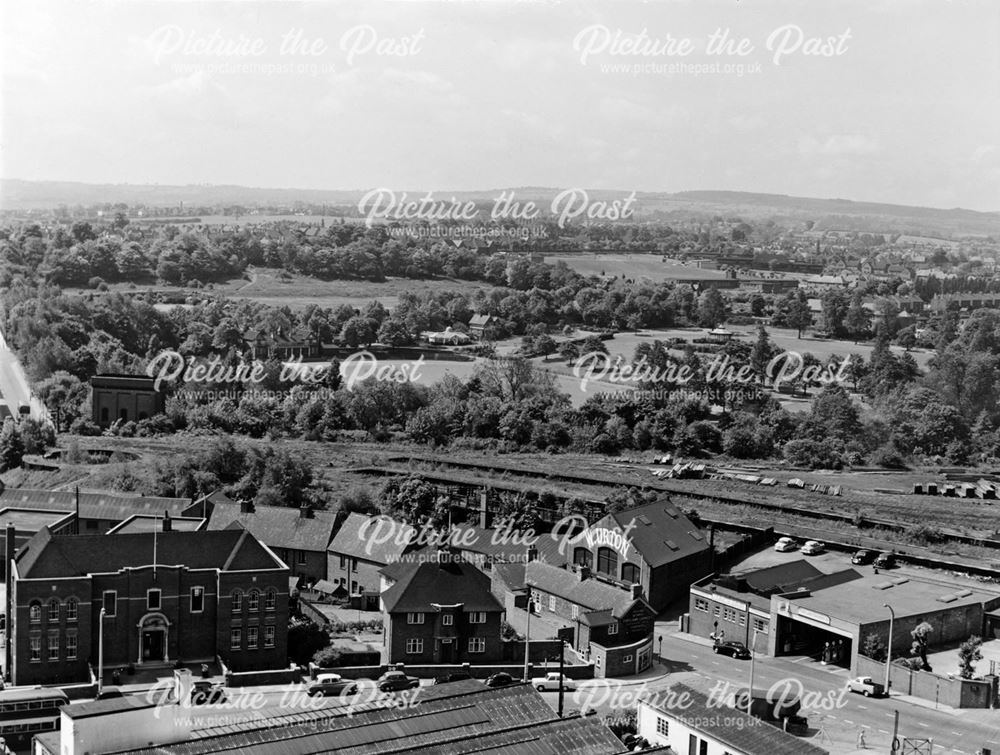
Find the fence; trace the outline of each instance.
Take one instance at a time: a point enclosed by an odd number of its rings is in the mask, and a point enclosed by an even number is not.
[[[988,677],[983,680],[970,680],[941,675],[931,672],[910,669],[897,663],[892,663],[890,671],[890,685],[893,692],[917,697],[953,708],[991,708],[996,696],[996,677]],[[885,664],[858,654],[857,671],[859,675],[871,677],[876,680],[884,680]]]

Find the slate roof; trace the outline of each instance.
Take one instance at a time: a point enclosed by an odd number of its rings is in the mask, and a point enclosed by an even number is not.
[[[326,552],[332,538],[337,517],[334,512],[314,511],[311,518],[303,518],[297,508],[276,506],[256,506],[252,513],[243,513],[239,503],[223,503],[215,502],[208,526],[209,530],[225,529],[235,521],[252,533],[257,539],[271,547],[303,551]]]
[[[829,755],[828,751],[822,749],[801,738],[789,734],[738,709],[721,706],[719,701],[709,699],[704,692],[685,684],[674,684],[667,690],[659,690],[645,694],[640,700],[659,710],[670,718],[682,721],[693,730],[715,739],[739,752],[772,755]],[[681,699],[689,705],[682,706]],[[686,692],[687,698],[681,698]]]
[[[400,537],[372,539],[372,529],[365,529],[371,518],[352,511],[343,523],[328,548],[328,552],[350,556],[360,560],[384,565],[398,560],[408,546],[399,544],[401,541],[410,540],[416,535],[416,529],[398,522]]]
[[[430,612],[434,610],[432,604],[462,604],[466,611],[502,612],[503,608],[492,594],[490,578],[472,564],[450,553],[430,552],[415,561],[404,561],[394,566],[393,571],[396,575],[396,582],[381,594],[386,612]]]
[[[319,752],[343,755],[370,755],[385,753],[446,753],[455,755],[487,752],[505,755],[555,755],[559,753],[578,753],[582,755],[613,755],[626,749],[596,717],[559,719],[538,692],[524,684],[492,689],[474,679],[420,688],[417,705],[400,707],[389,701],[308,710],[260,720],[255,720],[199,731],[200,737],[183,742],[127,751],[144,755],[206,755],[210,753],[244,753],[248,755],[305,755]]]
[[[773,592],[784,586],[791,586],[823,575],[823,572],[804,559],[792,561],[734,576],[738,576],[746,581],[747,585],[755,592],[762,594]]]
[[[494,528],[485,528],[469,525],[454,525],[450,541],[454,544],[454,549],[482,555],[496,562],[516,563],[525,561],[528,548],[520,534],[508,536],[505,531]],[[561,537],[548,533],[537,535],[532,546],[537,552],[537,560],[559,565],[569,562],[567,555],[559,552],[563,542]]]
[[[84,518],[122,521],[135,514],[163,515],[166,510],[173,516],[181,516],[192,504],[190,499],[145,496],[79,491],[80,515]],[[74,491],[58,491],[16,488],[0,489],[0,509],[10,508],[73,512],[76,508],[76,499]]]
[[[677,508],[665,500],[661,500],[613,513],[609,515],[622,529],[634,520],[637,524],[627,533],[636,549],[651,567],[655,568],[707,550],[709,546],[704,534]]]
[[[53,536],[47,527],[41,530],[18,551],[16,561],[19,577],[25,579],[39,579],[115,572],[126,567],[138,567],[153,564],[153,533],[137,533],[114,535],[75,535]],[[287,568],[248,532],[241,528],[215,531],[156,533],[156,563],[163,566],[183,565],[191,569],[251,570]]]
[[[631,592],[613,586],[595,578],[581,580],[577,574],[566,569],[543,563],[532,561],[525,566],[525,583],[543,592],[563,598],[584,608],[596,612],[608,610],[617,618],[624,616],[636,601],[645,602],[642,598],[633,598]]]

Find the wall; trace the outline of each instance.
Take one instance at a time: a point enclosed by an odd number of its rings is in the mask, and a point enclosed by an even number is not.
[[[336,673],[345,678],[358,679],[365,678],[376,679],[388,670],[401,670],[409,675],[424,678],[434,678],[468,671],[473,678],[484,679],[496,673],[503,672],[511,674],[515,679],[521,679],[524,671],[523,663],[508,663],[504,664],[455,664],[441,665],[419,664],[399,664],[353,667],[339,667],[335,669],[317,669],[315,673]],[[576,680],[595,679],[595,667],[591,664],[579,665],[565,666],[563,672],[567,678]],[[529,668],[529,677],[541,676],[548,672],[559,671],[558,663],[551,663],[547,665],[540,663],[530,663]]]
[[[167,705],[130,709],[105,715],[74,719],[63,713],[61,717],[61,737],[72,742],[72,752],[80,753],[118,751],[144,747],[153,742],[164,744],[184,741],[190,738],[191,725],[190,710],[177,705]]]
[[[359,590],[370,590],[379,591],[381,582],[380,571],[384,565],[344,556],[345,566],[341,567],[341,555],[331,551],[327,553],[326,579],[337,585],[339,580],[345,580],[340,583],[353,593],[352,583],[356,582]],[[354,561],[358,564],[355,568]]]
[[[659,711],[646,703],[640,701],[637,710],[637,728],[639,736],[644,738],[653,746],[670,746],[675,753],[689,753],[689,737],[693,734],[699,741],[706,743],[705,755],[725,755],[732,752],[731,746],[728,748],[716,740],[705,737],[679,720]],[[667,727],[667,735],[658,733],[658,719],[665,720]],[[700,753],[700,749],[696,748],[693,752]]]
[[[226,674],[225,680],[226,686],[235,688],[251,686],[299,683],[303,680],[303,674],[299,668],[292,669],[280,669],[260,671],[240,672],[231,672]]]
[[[991,691],[992,682],[988,680],[965,680],[958,678],[951,678],[931,672],[910,670],[893,661],[890,672],[890,680],[891,690],[897,693],[915,696],[954,708],[990,708],[994,697]],[[885,673],[885,664],[860,655],[857,660],[857,675],[869,676],[874,680],[884,683]]]
[[[288,601],[288,570],[272,570],[253,573],[222,573],[219,577],[219,619],[215,626],[215,650],[234,671],[247,671],[286,668],[287,660]],[[260,590],[259,611],[250,611],[246,595],[250,589]],[[275,647],[264,648],[264,627],[269,625],[275,626]],[[240,650],[231,649],[230,630],[237,627],[242,629],[242,641]],[[247,629],[258,626],[258,649],[250,650],[247,641]],[[240,611],[233,612],[232,594],[237,588],[244,593]],[[275,609],[270,610],[265,609],[265,597],[267,589],[273,589],[276,593]]]
[[[442,659],[454,662],[486,663],[497,662],[502,659],[501,632],[502,611],[486,612],[486,623],[473,624],[468,621],[468,612],[463,612],[456,617],[455,625],[449,626],[437,626],[441,615],[437,612],[425,612],[423,624],[408,624],[406,613],[382,614],[387,629],[383,660],[389,663],[440,663]],[[423,653],[415,654],[406,652],[407,639],[423,639]],[[485,639],[485,650],[481,653],[468,652],[469,638]],[[443,636],[453,638],[452,650],[435,638]],[[449,659],[444,653],[454,653]]]
[[[901,616],[896,618],[893,624],[893,657],[908,655],[912,642],[911,631],[919,624],[926,621],[934,628],[929,641],[931,647],[966,640],[971,635],[983,636],[983,608],[981,604],[947,608],[910,616]],[[884,647],[888,639],[889,617],[884,620],[860,626],[860,636],[862,644],[869,634],[874,634],[879,637]]]

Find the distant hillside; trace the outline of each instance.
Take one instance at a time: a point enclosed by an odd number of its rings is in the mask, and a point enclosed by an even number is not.
[[[834,199],[808,198],[783,195],[728,191],[687,191],[675,193],[636,192],[636,218],[640,220],[721,215],[727,217],[795,222],[811,220],[817,230],[829,229],[903,233],[951,238],[966,235],[988,235],[1000,239],[1000,212],[981,212],[957,208],[947,209]],[[145,204],[149,206],[217,206],[221,205],[264,206],[291,206],[297,203],[354,206],[367,190],[328,190],[248,187],[229,185],[185,185],[96,184],[2,179],[0,183],[0,210],[39,210],[78,205],[89,206],[106,203]],[[435,191],[435,196],[441,199],[455,197],[463,201],[477,200],[488,204],[503,191],[514,192],[518,201],[535,200],[544,208],[562,189],[541,187],[514,187],[461,192]],[[625,197],[626,191],[588,190],[591,200]],[[411,198],[421,195],[422,190],[407,190]]]

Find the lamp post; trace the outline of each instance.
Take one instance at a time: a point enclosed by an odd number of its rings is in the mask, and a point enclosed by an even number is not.
[[[749,684],[747,706],[747,714],[752,715],[753,692],[755,651],[756,641],[759,630],[755,628],[751,644],[750,653]]]
[[[885,693],[888,697],[890,688],[890,674],[892,651],[893,630],[894,618],[894,610],[889,604],[885,603],[884,607],[888,609],[890,613],[890,617],[887,648],[887,654],[885,674]]]
[[[524,664],[523,679],[524,683],[530,683],[529,672],[529,656],[530,634],[530,619],[532,611],[532,591],[530,585],[527,585],[527,597],[526,610],[527,614],[526,623],[525,641]]]
[[[661,665],[663,665],[662,647],[663,641],[663,635],[660,635],[658,639],[659,645],[659,660]]]
[[[103,629],[106,610],[103,606],[99,613],[99,649],[97,694],[100,698],[103,686],[103,664],[104,654]]]

